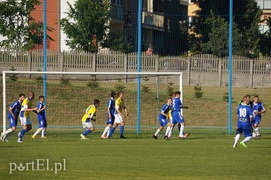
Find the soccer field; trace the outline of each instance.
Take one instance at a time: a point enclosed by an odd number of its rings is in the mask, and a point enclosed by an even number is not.
[[[163,139],[163,134],[162,132],[157,140],[153,139],[151,134],[146,134],[138,135],[126,132],[127,139],[119,139],[116,131],[113,139],[100,139],[100,132],[95,132],[89,135],[87,140],[80,140],[79,136],[80,132],[71,134],[61,134],[48,131],[47,139],[42,139],[38,137],[35,139],[30,138],[31,132],[26,135],[23,143],[17,143],[16,133],[9,138],[9,143],[0,143],[0,179],[90,179],[270,179],[271,175],[270,167],[271,157],[271,145],[270,141],[271,137],[270,129],[266,128],[261,130],[263,136],[259,139],[254,139],[247,143],[248,148],[244,148],[240,146],[236,148],[232,148],[234,135],[227,135],[227,128],[206,128],[186,127],[191,134],[187,139],[178,139],[176,129],[174,132],[174,137],[169,141]]]

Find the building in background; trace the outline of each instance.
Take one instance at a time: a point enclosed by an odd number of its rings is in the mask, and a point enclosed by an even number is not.
[[[263,12],[263,14],[261,18],[263,20],[268,19],[266,18],[271,18],[271,0],[256,0],[257,4]],[[268,26],[266,21],[262,22],[259,26],[260,30],[262,34],[265,33],[265,32],[270,30],[269,27],[270,26]]]

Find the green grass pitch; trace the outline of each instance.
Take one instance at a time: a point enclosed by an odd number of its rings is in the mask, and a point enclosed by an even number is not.
[[[227,128],[205,128],[187,127],[187,131],[191,131],[191,135],[186,139],[178,139],[176,129],[174,132],[174,137],[169,141],[163,139],[163,131],[157,140],[153,139],[151,134],[145,134],[137,135],[126,131],[127,139],[118,139],[118,130],[114,134],[114,138],[105,140],[100,138],[100,132],[94,132],[88,136],[89,140],[81,140],[79,136],[81,132],[74,132],[70,134],[65,133],[61,134],[48,131],[47,139],[42,139],[39,137],[33,140],[30,136],[34,130],[25,135],[23,143],[17,143],[16,133],[12,134],[8,143],[0,142],[0,179],[90,179],[262,179],[270,179],[271,175],[271,140],[271,134],[268,128],[262,129],[262,137],[259,139],[254,139],[247,143],[248,148],[244,148],[240,146],[236,148],[232,148],[234,135],[227,135]],[[37,161],[39,158],[39,171],[37,171]],[[28,162],[28,170],[25,169]],[[244,139],[242,135],[240,139]],[[23,166],[19,167],[21,163]]]

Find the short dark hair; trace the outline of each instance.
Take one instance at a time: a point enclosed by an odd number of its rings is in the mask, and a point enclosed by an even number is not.
[[[20,96],[19,97],[25,96],[26,95],[22,93],[18,95]]]
[[[112,91],[111,93],[111,97],[114,97],[116,94],[116,92]]]
[[[254,98],[259,98],[259,96],[257,95],[255,95]]]
[[[244,96],[250,98],[251,97],[250,94],[247,94]]]
[[[175,94],[176,96],[178,94],[179,95],[182,93],[180,91],[176,91]]]
[[[97,104],[99,104],[100,101],[98,99],[94,99],[94,105]]]
[[[45,98],[42,94],[41,96],[40,94],[39,99],[43,98],[44,99]]]

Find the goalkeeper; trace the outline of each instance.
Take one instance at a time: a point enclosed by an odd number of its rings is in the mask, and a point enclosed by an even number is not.
[[[91,105],[86,109],[85,114],[82,118],[82,125],[85,130],[80,136],[81,136],[81,139],[88,139],[85,136],[95,130],[95,129],[91,121],[90,120],[94,121],[94,122],[96,121],[95,116],[95,115],[97,108],[100,104],[99,100],[97,99],[94,100],[94,105]]]

